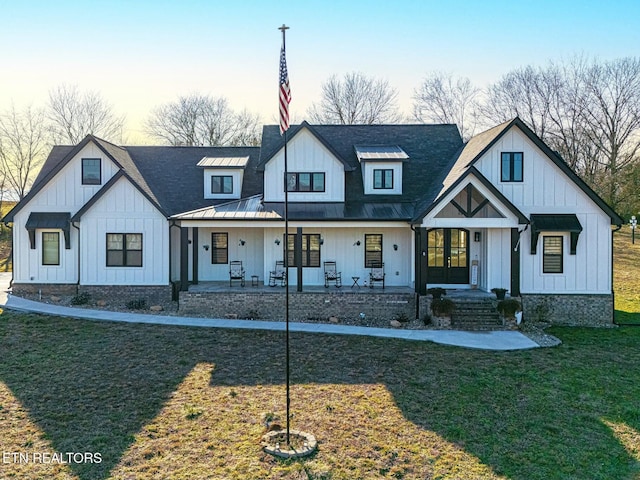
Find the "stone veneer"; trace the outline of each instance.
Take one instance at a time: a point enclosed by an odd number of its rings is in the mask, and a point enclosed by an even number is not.
[[[329,317],[334,316],[341,320],[346,319],[359,319],[362,312],[369,320],[389,320],[402,314],[408,319],[415,319],[415,293],[353,293],[349,291],[329,291],[327,292],[290,292],[289,303],[289,316],[292,321],[311,321],[315,320],[326,321]],[[181,315],[199,316],[213,318],[253,318],[279,320],[284,319],[285,311],[284,293],[279,290],[272,292],[253,292],[249,291],[236,293],[194,292],[180,292],[179,311]]]
[[[171,303],[172,293],[172,288],[170,285],[162,286],[146,286],[98,285],[100,286],[69,284],[57,284],[15,283],[12,288],[12,292],[19,296],[32,296],[41,294],[43,296],[73,296],[82,293],[88,293],[91,297],[92,301],[105,300],[111,305],[124,306],[129,300],[145,299],[148,305],[161,305],[166,306]]]
[[[549,322],[558,325],[585,326],[613,326],[614,300],[612,294],[521,294],[521,300],[523,311],[523,321],[537,320]]]

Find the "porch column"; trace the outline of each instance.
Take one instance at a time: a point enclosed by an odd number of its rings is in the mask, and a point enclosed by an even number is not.
[[[189,283],[188,276],[188,227],[180,227],[180,291],[187,291]]]
[[[198,244],[199,246],[198,239],[198,227],[192,227],[192,263],[193,261],[192,270],[192,274],[193,278],[192,280],[193,284],[198,284],[198,259],[199,251]]]
[[[510,296],[520,296],[520,243],[519,245],[520,233],[518,228],[511,228],[511,275]]]
[[[294,260],[297,267],[297,291],[302,292],[303,275],[302,258],[302,227],[297,227],[295,240],[294,247]]]

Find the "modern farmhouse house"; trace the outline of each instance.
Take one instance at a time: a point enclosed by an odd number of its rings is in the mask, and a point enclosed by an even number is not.
[[[261,147],[120,147],[89,135],[79,145],[54,147],[29,193],[3,220],[13,224],[14,256],[13,292],[88,292],[100,296],[144,295],[154,301],[170,300],[173,284],[185,293],[196,284],[223,282],[238,293],[251,292],[251,284],[281,286],[285,241],[290,249],[288,281],[297,291],[326,284],[327,262],[334,262],[343,283],[341,289],[332,285],[320,294],[353,293],[375,279],[374,290],[380,292],[402,291],[424,296],[429,286],[486,291],[501,287],[522,298],[525,313],[550,306],[558,322],[600,324],[611,322],[613,311],[612,276],[612,225],[621,225],[623,220],[518,118],[481,133],[464,145],[455,125],[297,125],[288,130],[288,173],[285,179],[283,141],[277,126],[264,126]],[[289,197],[289,235],[284,235],[284,188]]]

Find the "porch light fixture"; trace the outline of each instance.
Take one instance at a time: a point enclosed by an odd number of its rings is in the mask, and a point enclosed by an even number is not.
[[[204,250],[207,251],[209,250],[209,246],[208,244],[204,244],[203,247]]]
[[[274,241],[274,242],[276,245],[280,245],[281,242],[279,238],[276,238]]]
[[[319,244],[322,245],[324,244],[324,238],[322,237],[320,237]]]
[[[358,240],[352,245],[355,246],[359,246],[361,245],[361,241],[359,240]]]
[[[394,251],[397,251],[398,250],[398,246],[399,245],[395,244],[393,246]]]
[[[481,233],[479,232],[474,232],[474,240],[475,242],[479,242],[481,238]]]
[[[246,240],[240,239],[239,240],[239,246],[244,246],[246,242],[244,241]]]

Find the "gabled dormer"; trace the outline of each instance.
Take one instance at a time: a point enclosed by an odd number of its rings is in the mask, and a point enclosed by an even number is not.
[[[360,162],[365,195],[401,195],[403,192],[402,180],[403,176],[403,163],[409,160],[408,154],[397,145],[355,145],[354,149],[359,162]]]
[[[240,157],[205,157],[198,162],[197,166],[203,168],[203,190],[205,199],[241,199],[242,185],[245,169],[249,160],[249,156],[242,156]]]

